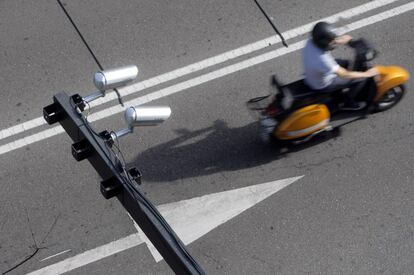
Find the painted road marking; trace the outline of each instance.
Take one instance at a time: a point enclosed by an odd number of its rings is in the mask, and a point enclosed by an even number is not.
[[[162,205],[157,208],[185,245],[187,245],[198,239],[217,227],[240,214],[268,197],[284,188],[303,177],[299,176],[241,188],[207,195],[177,202]],[[139,232],[118,240],[93,249],[30,273],[30,275],[49,274],[60,274],[78,268],[139,245],[143,243],[147,245],[156,262],[162,260],[161,256],[145,235],[140,229]]]
[[[119,89],[121,96],[125,96],[137,93],[143,90],[178,78],[207,68],[262,49],[280,42],[279,36],[272,36],[264,39],[212,57],[160,75],[132,85]],[[315,23],[322,20],[334,23],[341,19],[348,19],[370,11],[383,6],[399,1],[400,0],[376,0],[332,15],[282,33],[286,40],[294,38],[309,32]],[[42,116],[29,121],[4,129],[0,131],[0,140],[47,124]],[[114,92],[109,92],[106,96],[91,103],[91,107],[97,106],[118,98]]]
[[[86,265],[131,248],[139,245],[144,242],[140,239],[138,234],[136,233],[123,238],[93,249],[89,250],[77,255],[52,265],[43,268],[27,274],[37,275],[44,274],[60,274]]]
[[[256,65],[276,58],[301,49],[307,40],[302,41],[292,44],[287,48],[281,48],[240,62],[180,83],[140,97],[136,98],[125,103],[126,106],[135,106],[144,104],[160,98],[168,96],[188,89],[210,81]],[[392,9],[355,22],[347,25],[341,28],[341,32],[356,30],[401,14],[405,13],[414,9],[414,2],[409,3]],[[38,133],[0,146],[0,155],[23,147],[36,142],[64,132],[60,125],[55,127]],[[101,111],[100,111],[89,116],[89,121],[93,122],[113,115],[125,111],[124,107],[117,105]]]
[[[41,260],[40,261],[40,262],[53,258],[68,252],[72,250],[69,249],[58,253],[45,258]]]

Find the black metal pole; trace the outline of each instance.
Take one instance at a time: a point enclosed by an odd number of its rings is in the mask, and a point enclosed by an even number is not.
[[[101,183],[101,191],[105,198],[109,199],[116,196],[127,211],[140,227],[174,272],[178,274],[200,275],[205,273],[185,248],[185,246],[170,227],[155,207],[136,186],[129,176],[125,175],[126,172],[120,163],[116,161],[113,153],[105,139],[105,135],[109,135],[105,131],[99,134],[95,133],[89,124],[83,116],[77,112],[75,102],[82,98],[78,95],[69,97],[66,93],[62,92],[55,95],[53,99],[54,103],[44,108],[43,111],[44,117],[48,124],[52,124],[59,122],[74,142],[72,146],[72,153],[76,160],[80,161],[88,158],[88,160],[103,180]],[[140,177],[139,172],[135,168],[135,179]]]

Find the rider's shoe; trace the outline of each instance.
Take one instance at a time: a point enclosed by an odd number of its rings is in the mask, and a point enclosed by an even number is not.
[[[341,110],[354,111],[361,110],[365,108],[367,104],[365,103],[367,102],[348,102],[350,103],[341,104],[340,107]]]

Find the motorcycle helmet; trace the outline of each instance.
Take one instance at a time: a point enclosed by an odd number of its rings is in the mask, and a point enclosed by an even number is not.
[[[315,45],[321,49],[325,51],[331,50],[335,47],[331,43],[338,35],[336,34],[335,29],[332,25],[326,22],[322,21],[317,23],[314,27],[312,31],[312,39]]]

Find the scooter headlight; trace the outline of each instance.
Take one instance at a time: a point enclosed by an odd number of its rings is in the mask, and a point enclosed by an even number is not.
[[[377,55],[378,54],[376,50],[371,49],[369,50],[365,53],[365,57],[366,61],[370,61],[374,59]]]

